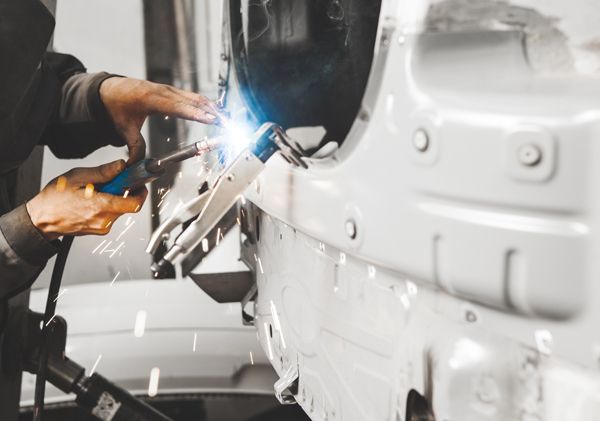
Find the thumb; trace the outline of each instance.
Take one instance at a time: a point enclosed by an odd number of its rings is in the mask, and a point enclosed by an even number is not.
[[[115,177],[125,169],[125,161],[121,159],[95,167],[89,168],[76,168],[70,171],[66,175],[69,183],[82,186],[89,183],[93,184],[104,183],[109,181]]]

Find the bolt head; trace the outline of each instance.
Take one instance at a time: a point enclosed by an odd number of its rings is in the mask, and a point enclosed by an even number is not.
[[[345,229],[346,233],[350,239],[355,239],[357,235],[357,229],[355,221],[350,219],[345,222]]]
[[[424,129],[419,129],[414,132],[412,140],[413,146],[420,152],[426,152],[430,145],[430,141],[428,133]]]
[[[542,159],[542,151],[537,145],[533,144],[527,144],[522,146],[518,150],[518,158],[521,164],[525,165],[530,167],[538,165]]]

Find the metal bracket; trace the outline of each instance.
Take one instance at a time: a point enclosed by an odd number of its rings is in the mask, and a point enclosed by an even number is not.
[[[245,299],[247,294],[255,285],[252,273],[249,271],[242,271],[238,272],[212,273],[198,274],[190,273],[189,276],[203,291],[218,303],[229,303],[240,302]]]
[[[290,365],[284,374],[274,385],[275,396],[281,404],[297,404],[295,397],[298,393],[298,386],[299,380],[298,367],[295,365]]]
[[[255,316],[250,314],[245,310],[249,302],[254,301],[258,293],[257,289],[257,285],[255,282],[250,289],[241,301],[242,313],[242,320],[244,325],[249,326],[254,326]]]

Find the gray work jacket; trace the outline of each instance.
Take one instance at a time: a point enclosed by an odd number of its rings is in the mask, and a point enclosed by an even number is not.
[[[29,287],[44,267],[47,261],[57,250],[57,244],[47,241],[33,225],[24,204],[15,202],[15,190],[17,170],[36,145],[47,145],[58,158],[77,158],[82,157],[105,145],[122,146],[123,142],[116,132],[100,99],[99,90],[101,82],[112,75],[105,73],[87,74],[84,66],[72,56],[45,52],[54,27],[54,18],[38,0],[0,0],[0,300],[8,299]]]

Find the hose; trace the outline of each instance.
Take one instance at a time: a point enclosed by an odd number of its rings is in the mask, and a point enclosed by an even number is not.
[[[40,357],[37,370],[35,388],[33,421],[42,421],[44,406],[46,375],[47,369],[49,340],[51,332],[51,324],[54,319],[58,295],[60,291],[65,264],[74,238],[73,236],[64,236],[61,243],[53,269],[47,298],[41,335]]]

